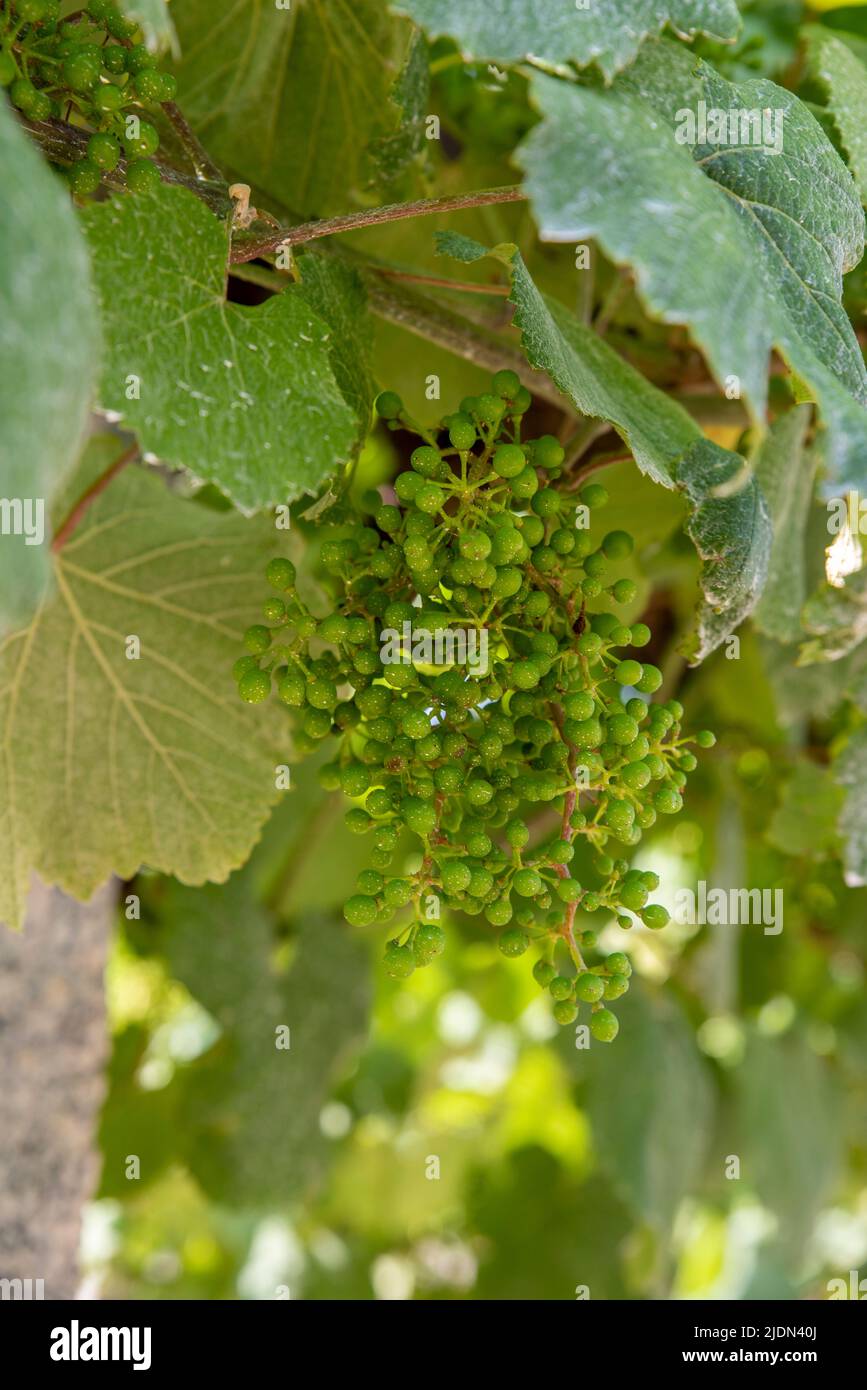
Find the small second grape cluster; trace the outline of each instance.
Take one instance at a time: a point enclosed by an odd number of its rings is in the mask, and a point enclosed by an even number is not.
[[[159,171],[151,158],[159,146],[159,132],[143,114],[174,98],[177,89],[174,77],[159,70],[156,56],[147,48],[137,25],[123,15],[113,0],[93,0],[69,19],[60,20],[61,0],[10,0],[0,5],[0,85],[8,88],[12,104],[31,121],[60,119],[90,132],[82,157],[68,166],[67,175],[72,190],[79,195],[95,194],[105,174],[116,172],[124,159],[125,181],[131,191],[143,191],[160,183]]]
[[[652,640],[645,623],[624,624],[612,609],[635,601],[636,584],[611,572],[632,553],[633,539],[621,529],[594,538],[595,517],[609,499],[603,486],[591,480],[577,490],[564,467],[564,450],[553,436],[522,440],[520,426],[532,399],[513,371],[499,371],[486,394],[466,399],[432,431],[414,423],[393,391],[380,394],[376,410],[390,428],[414,431],[422,439],[388,501],[373,490],[319,554],[335,593],[333,611],[317,619],[298,595],[294,565],[283,557],[270,562],[266,576],[279,595],[264,603],[264,623],[249,627],[234,673],[242,700],[257,704],[272,693],[294,712],[296,746],[304,754],[333,735],[338,745],[320,773],[326,789],[340,789],[355,803],[345,817],[350,830],[372,837],[371,861],[344,907],[347,921],[360,926],[400,919],[384,958],[389,974],[405,978],[444,949],[445,933],[430,905],[482,916],[500,931],[499,948],[509,958],[539,947],[533,976],[551,993],[556,1021],[567,1026],[588,1006],[590,1032],[600,1042],[614,1039],[619,1025],[610,1005],[628,989],[630,966],[625,952],[600,955],[591,916],[606,908],[625,929],[637,918],[653,930],[668,923],[666,908],[648,901],[659,883],[656,873],[630,868],[626,856],[658,817],[679,811],[687,775],[697,764],[689,745],[712,746],[714,734],[682,735],[680,703],[649,701],[663,682],[659,668],[635,655]],[[406,646],[394,661],[394,634],[461,630],[486,633],[489,656],[485,670],[419,661]],[[406,831],[420,842],[412,871],[393,875],[390,868]],[[569,871],[579,839],[591,847],[591,885],[584,884]]]

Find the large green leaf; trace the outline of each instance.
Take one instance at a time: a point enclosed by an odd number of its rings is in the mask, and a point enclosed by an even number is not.
[[[846,577],[841,585],[824,582],[805,604],[802,613],[803,630],[811,636],[802,645],[799,655],[799,664],[808,665],[817,662],[838,661],[854,652],[867,637],[867,569],[863,568]]]
[[[467,57],[511,63],[531,57],[559,66],[572,62],[582,66],[595,62],[609,78],[632,61],[645,38],[658,35],[667,25],[685,38],[704,33],[722,40],[734,40],[740,28],[740,18],[735,0],[593,0],[581,7],[572,0],[548,0],[544,3],[529,4],[524,0],[400,0],[396,7],[406,11],[432,35],[453,35]]]
[[[702,1170],[714,1103],[711,1082],[688,1025],[673,1000],[636,987],[618,1009],[622,1027],[615,1045],[593,1044],[588,1052],[574,1050],[575,1069],[589,1076],[588,1106],[600,1163],[640,1220],[661,1228],[669,1227],[682,1200],[691,1194]]]
[[[289,972],[275,969],[273,923],[251,897],[246,875],[234,875],[225,886],[195,891],[172,886],[163,908],[167,922],[165,945],[169,969],[220,1023],[224,1034],[184,1080],[184,1126],[178,1137],[186,1159],[205,1189],[218,1199],[249,1204],[284,1203],[315,1180],[327,1145],[319,1126],[319,1115],[338,1061],[351,1045],[361,1041],[366,1022],[369,989],[366,953],[344,925],[311,914],[302,922]],[[278,1028],[288,1029],[287,1046],[278,1046]]]
[[[683,409],[645,379],[594,332],[555,301],[542,295],[531,280],[517,247],[505,243],[490,253],[467,237],[445,233],[438,238],[439,248],[468,264],[490,254],[510,268],[514,324],[520,329],[522,346],[531,365],[545,371],[582,414],[607,420],[621,435],[641,469],[660,484],[683,491],[693,512],[687,528],[703,561],[701,579],[702,599],[689,651],[692,660],[702,660],[749,614],[761,591],[767,567],[771,533],[767,510],[754,478],[750,478],[729,497],[716,497],[715,490],[741,473],[743,459],[707,440]]]
[[[634,267],[638,289],[653,316],[688,325],[718,381],[738,385],[758,424],[764,422],[770,349],[776,345],[818,401],[829,435],[826,452],[832,474],[854,486],[867,477],[867,376],[858,342],[841,305],[842,273],[860,261],[864,242],[864,215],[851,175],[809,111],[794,95],[764,80],[732,85],[671,42],[647,43],[635,64],[606,92],[538,74],[533,79],[534,94],[543,118],[518,151],[543,237],[569,242],[596,236],[612,259]],[[675,138],[685,112],[696,112],[701,101],[709,108],[782,111],[783,143],[779,155],[755,146],[695,145],[691,151]]]
[[[274,765],[281,761],[276,722],[260,720],[237,698],[229,669],[241,651],[240,634],[261,608],[261,567],[274,552],[274,530],[264,522],[252,523],[171,496],[161,480],[138,469],[120,475],[94,504],[55,562],[57,595],[40,610],[30,627],[9,635],[0,648],[0,921],[20,922],[32,870],[76,896],[85,898],[112,873],[128,879],[143,863],[193,883],[222,879],[246,859],[276,797]],[[130,637],[139,638],[140,657],[127,657]]]
[[[808,64],[812,73],[827,93],[828,107],[836,124],[863,202],[867,202],[867,69],[846,43],[821,26],[810,26],[806,31]]]
[[[817,460],[815,454],[804,446],[811,413],[809,406],[800,406],[789,411],[774,422],[763,445],[756,467],[757,477],[770,511],[774,533],[766,585],[754,614],[754,620],[761,630],[781,642],[797,641],[801,634],[800,612],[806,596],[805,530],[812,497]]]
[[[728,1151],[741,1158],[741,1180],[756,1192],[778,1219],[777,1241],[793,1258],[799,1256],[819,1210],[831,1194],[839,1160],[840,1113],[838,1093],[828,1063],[816,1056],[800,1033],[792,1032],[782,1037],[751,1035],[744,1059],[736,1074],[739,1132]],[[727,1155],[719,1154],[721,1166]]]
[[[175,0],[171,8],[181,45],[179,101],[213,156],[230,171],[301,216],[347,210],[347,200],[360,201],[381,174],[383,151],[390,178],[413,152],[412,142],[400,153],[396,137],[415,118],[416,106],[406,84],[426,84],[427,72],[415,62],[413,28],[406,20],[389,14],[379,0],[292,0],[291,7],[242,0],[215,16],[213,0]]]
[[[283,503],[317,489],[354,452],[360,421],[337,384],[333,353],[343,362],[345,320],[333,327],[311,306],[303,286],[291,286],[262,305],[247,307],[225,301],[228,230],[190,191],[164,185],[153,195],[119,198],[87,210],[84,221],[92,249],[107,346],[101,391],[101,404],[134,429],[146,453],[213,483],[245,511]],[[326,293],[337,301],[350,278],[343,269],[325,291],[329,267],[318,269],[313,299],[321,306]],[[350,326],[357,316],[360,288],[344,310]]]
[[[77,458],[95,385],[98,350],[98,327],[86,249],[66,195],[18,127],[5,101],[0,101],[0,168],[5,192],[0,207],[0,482],[4,510],[0,525],[0,627],[25,620],[34,609],[48,577],[48,504],[62,476]],[[39,535],[40,503],[46,534]]]

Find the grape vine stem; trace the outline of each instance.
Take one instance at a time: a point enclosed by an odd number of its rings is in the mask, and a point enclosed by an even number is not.
[[[275,252],[282,247],[298,245],[311,240],[400,220],[498,203],[525,201],[527,196],[520,186],[510,185],[496,188],[388,205],[310,222],[275,229],[266,236],[240,239],[233,244],[230,259],[233,264],[243,263]]]
[[[110,464],[78,498],[54,535],[51,547],[53,553],[59,553],[75,531],[80,521],[93,502],[108,486],[122,469],[137,458],[139,454],[139,447],[137,443],[129,447]]]

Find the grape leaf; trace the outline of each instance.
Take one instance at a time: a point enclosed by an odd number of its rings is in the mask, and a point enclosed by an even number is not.
[[[834,850],[837,844],[836,824],[843,800],[842,792],[827,769],[815,763],[802,760],[795,764],[794,772],[786,782],[767,831],[767,840],[789,856],[812,855]]]
[[[777,1239],[794,1258],[799,1256],[819,1210],[832,1190],[839,1163],[840,1112],[837,1088],[827,1063],[818,1057],[800,1034],[792,1032],[782,1037],[750,1036],[744,1059],[736,1072],[738,1137],[728,1150],[741,1158],[741,1180],[758,1193],[761,1200],[779,1219]],[[724,1163],[726,1154],[718,1154],[720,1166]]]
[[[133,468],[115,478],[55,560],[56,596],[43,606],[29,627],[9,635],[0,646],[0,921],[20,922],[32,870],[83,899],[113,872],[127,879],[144,863],[192,883],[221,879],[246,859],[274,800],[278,725],[269,718],[259,719],[237,699],[230,673],[245,625],[257,617],[262,593],[261,567],[274,552],[274,530],[264,522],[250,522],[172,497],[159,479]],[[126,657],[130,636],[140,641],[140,658]]]
[[[812,497],[817,460],[813,452],[804,447],[811,412],[808,406],[799,406],[789,411],[774,422],[763,445],[756,469],[757,478],[771,514],[774,533],[767,581],[753,616],[761,631],[781,642],[796,641],[801,635],[800,612],[806,597],[805,530]]]
[[[135,431],[146,453],[213,483],[244,511],[284,503],[316,489],[354,452],[360,423],[336,382],[331,354],[344,352],[332,329],[309,303],[303,286],[293,286],[253,308],[225,302],[228,230],[192,193],[166,184],[153,194],[118,199],[86,209],[84,220],[92,251],[107,347],[100,402]],[[329,269],[322,266],[311,298],[323,302]],[[345,272],[327,290],[332,304],[340,298]],[[355,309],[347,304],[348,321],[355,322]],[[196,275],[189,273],[191,255],[195,257]]]
[[[844,843],[844,864],[846,884],[851,888],[867,885],[867,728],[861,728],[840,748],[833,765],[834,777],[847,794],[838,823]]]
[[[867,70],[845,43],[821,26],[807,26],[805,31],[808,68],[827,93],[828,105],[838,130],[863,202],[867,201]]]
[[[594,332],[555,301],[542,295],[533,283],[517,248],[506,243],[490,252],[466,237],[442,233],[437,239],[440,250],[468,264],[490,254],[510,268],[514,324],[520,329],[522,346],[531,365],[546,372],[582,413],[608,420],[624,439],[640,468],[656,481],[684,492],[693,513],[687,529],[703,562],[701,578],[702,598],[695,633],[689,643],[690,660],[701,661],[749,614],[761,591],[767,569],[771,532],[766,506],[754,478],[726,499],[714,496],[714,488],[733,479],[742,470],[743,459],[703,438],[697,426],[683,409],[645,379]]]
[[[740,28],[740,18],[735,0],[593,0],[579,7],[573,0],[549,0],[544,4],[527,5],[524,0],[401,0],[397,7],[406,11],[433,36],[453,35],[465,56],[510,64],[531,57],[559,66],[572,62],[582,66],[595,62],[608,79],[632,61],[645,38],[657,35],[668,25],[685,39],[703,33],[721,40],[734,40]]]
[[[5,192],[0,204],[0,391],[0,508],[0,630],[8,623],[25,621],[35,608],[49,576],[47,506],[65,472],[74,464],[82,441],[95,384],[99,347],[98,323],[86,248],[61,186],[17,126],[5,100],[0,103],[0,168]],[[39,534],[40,514],[44,522],[44,537]]]
[[[389,14],[379,0],[292,0],[292,5],[263,5],[257,0],[241,0],[216,18],[211,0],[174,0],[172,11],[183,54],[178,70],[180,105],[218,162],[299,216],[347,210],[347,199],[359,201],[381,173],[376,155],[415,118],[406,83],[428,80],[411,61],[414,41],[412,26],[406,20]]]
[[[223,886],[194,891],[171,884],[164,908],[168,925],[165,944],[169,969],[221,1024],[224,1033],[211,1050],[193,1063],[184,1081],[184,1128],[179,1137],[185,1158],[205,1189],[220,1200],[249,1204],[282,1203],[315,1180],[327,1146],[317,1122],[335,1067],[350,1045],[361,1041],[366,1024],[369,991],[366,952],[344,925],[308,913],[301,924],[289,973],[275,970],[273,924],[251,897],[246,874],[236,874]],[[288,1027],[289,1048],[277,1047],[277,1028]]]
[[[824,582],[805,604],[802,613],[803,629],[812,636],[802,644],[798,659],[801,666],[823,661],[838,661],[853,652],[867,637],[867,569],[861,569],[846,577],[840,586]]]
[[[171,16],[165,0],[123,0],[121,7],[126,15],[137,22],[144,33],[145,41],[153,50],[160,51],[168,50],[177,51],[177,38]]]
[[[307,255],[300,259],[301,283],[300,290],[305,302],[329,328],[328,350],[334,376],[343,398],[354,414],[357,426],[356,443],[360,445],[368,431],[373,401],[377,390],[370,366],[373,350],[373,322],[367,310],[366,293],[359,274],[339,261],[316,255]]]
[[[753,477],[745,478],[736,485],[732,482],[744,473],[741,457],[703,438],[688,451],[677,467],[677,485],[685,491],[694,511],[685,526],[703,563],[700,580],[702,596],[695,630],[683,647],[692,662],[700,661],[716,648],[751,613],[761,593],[767,573],[772,533],[766,503]],[[736,486],[731,496],[718,496],[718,489]]]
[[[609,256],[634,268],[638,289],[650,312],[665,321],[687,324],[719,382],[736,382],[759,427],[764,425],[770,348],[775,344],[818,402],[828,433],[826,452],[832,474],[853,486],[864,480],[867,451],[867,375],[858,342],[841,305],[842,273],[860,261],[864,242],[864,214],[850,173],[808,110],[795,96],[764,79],[733,85],[668,41],[647,43],[635,64],[606,92],[537,74],[533,77],[533,91],[543,118],[517,151],[544,238],[566,242],[596,236]],[[696,145],[691,152],[665,126],[687,129],[681,115],[696,111],[701,100],[711,109],[782,111],[783,148],[777,156],[759,147]]]
[[[663,1229],[670,1226],[681,1200],[691,1193],[701,1171],[714,1103],[712,1085],[687,1023],[674,1001],[636,986],[617,1008],[622,1026],[615,1046],[592,1043],[588,1052],[571,1049],[575,1069],[589,1076],[588,1106],[600,1163],[640,1219]],[[629,1077],[629,1103],[624,1105],[623,1076]]]

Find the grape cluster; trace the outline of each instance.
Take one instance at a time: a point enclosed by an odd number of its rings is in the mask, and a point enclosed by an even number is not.
[[[151,188],[160,181],[157,167],[151,158],[159,146],[159,133],[145,113],[174,98],[177,83],[171,75],[158,70],[156,57],[147,49],[137,25],[123,16],[114,0],[93,0],[74,16],[60,21],[60,0],[13,0],[0,6],[0,85],[7,87],[12,103],[25,116],[38,122],[58,117],[91,131],[83,157],[69,166],[67,174],[72,191],[82,196],[95,193],[105,173],[114,173],[124,158],[126,185],[132,192]]]
[[[349,830],[372,837],[371,861],[344,907],[348,922],[361,926],[402,917],[384,956],[388,973],[401,978],[433,960],[445,946],[438,905],[479,916],[501,930],[498,946],[507,957],[521,956],[534,941],[542,949],[532,973],[553,998],[556,1020],[570,1025],[587,1004],[592,1036],[609,1042],[619,1027],[609,1005],[628,989],[630,967],[622,951],[588,966],[598,941],[588,917],[606,908],[627,929],[636,915],[650,929],[666,925],[668,912],[649,900],[659,877],[629,867],[625,855],[659,816],[678,812],[687,775],[697,763],[688,743],[709,747],[714,735],[682,736],[679,702],[650,703],[663,680],[657,667],[632,655],[651,641],[646,624],[625,625],[611,608],[635,600],[636,583],[610,571],[634,549],[631,536],[618,529],[594,539],[595,515],[609,499],[597,481],[578,487],[563,470],[564,449],[551,435],[521,441],[521,421],[531,402],[515,373],[500,371],[486,394],[467,399],[433,431],[413,423],[395,393],[381,393],[376,410],[391,428],[411,430],[423,439],[387,501],[372,491],[319,552],[336,598],[333,612],[316,619],[297,592],[295,567],[284,557],[271,560],[266,576],[278,594],[264,604],[264,621],[249,628],[234,674],[242,700],[257,704],[271,694],[294,711],[295,741],[303,754],[336,735],[337,750],[319,772],[326,789],[340,789],[355,803],[345,816]],[[395,637],[458,631],[487,637],[486,665],[432,664],[429,649],[395,645]],[[421,843],[412,872],[389,873],[400,840],[407,830]],[[582,884],[569,870],[579,841],[588,846],[590,884]]]

